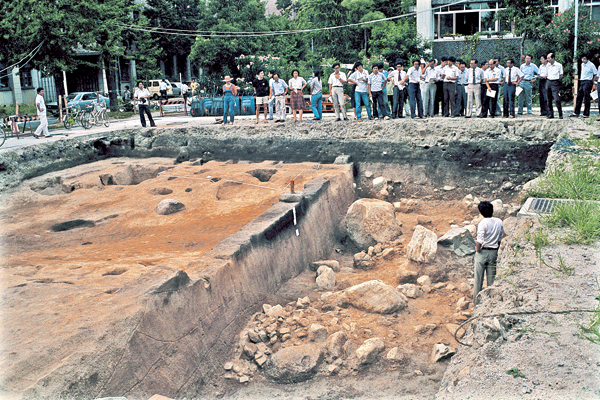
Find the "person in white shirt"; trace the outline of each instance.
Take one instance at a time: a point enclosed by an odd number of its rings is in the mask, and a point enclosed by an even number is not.
[[[495,67],[497,69],[502,73],[498,82],[499,87],[498,91],[497,102],[497,111],[496,116],[500,116],[501,114],[501,99],[503,96],[504,90],[505,70],[503,66],[499,63],[499,58],[497,55],[494,59]]]
[[[538,87],[540,106],[540,116],[547,116],[548,112],[547,86],[547,59],[545,55],[540,57],[540,62],[538,79],[539,79]]]
[[[438,115],[443,113],[443,70],[447,64],[448,58],[445,56],[441,58],[441,63],[435,67],[437,74],[436,90],[436,94],[434,102],[434,115]]]
[[[487,279],[487,286],[489,287],[493,284],[496,274],[496,265],[499,247],[502,239],[503,231],[503,224],[500,219],[493,217],[493,205],[487,201],[482,201],[478,206],[479,211],[484,218],[478,223],[476,238],[476,253],[474,259],[474,276],[475,280],[474,287],[473,301],[476,306],[477,302],[477,294],[481,291],[483,284],[483,276],[486,275]]]
[[[552,103],[553,99],[556,101],[557,110],[558,110],[559,119],[563,119],[562,105],[559,94],[561,81],[563,76],[563,69],[561,64],[555,61],[555,54],[552,52],[547,55],[548,64],[547,65],[547,80],[548,78],[547,87],[548,110],[547,119],[554,119],[554,112]]]
[[[391,119],[399,118],[403,118],[403,106],[405,101],[404,97],[404,93],[405,85],[403,82],[407,74],[404,70],[403,60],[398,60],[395,64],[396,69],[389,74],[388,78],[393,84],[393,97],[391,115],[392,113]]]
[[[424,77],[425,86],[424,90],[422,94],[424,109],[424,117],[434,117],[434,106],[437,89],[437,83],[438,73],[436,69],[436,60],[432,59],[425,67],[422,72]]]
[[[44,93],[44,89],[40,87],[37,90],[37,95],[35,101],[38,119],[40,120],[40,124],[33,135],[35,138],[39,138],[42,132],[44,133],[44,137],[50,137],[48,127],[48,123],[47,119],[45,102],[43,97]]]
[[[404,77],[404,82],[408,81],[409,98],[410,104],[411,114],[411,118],[416,118],[417,116],[415,109],[417,109],[418,116],[419,120],[423,118],[423,107],[420,88],[420,82],[424,79],[420,65],[420,61],[414,59],[412,67],[410,67],[405,78]]]
[[[356,62],[353,68],[355,71],[350,76],[348,82],[353,85],[356,85],[355,92],[355,104],[357,121],[362,122],[362,105],[365,105],[367,111],[368,119],[372,120],[371,110],[367,88],[368,78],[369,74],[363,67],[362,62]]]
[[[514,66],[514,59],[508,58],[506,66],[504,80],[505,85],[504,89],[503,114],[504,118],[515,118],[515,100],[516,88],[520,83],[524,76],[524,75],[518,67]]]
[[[343,88],[347,81],[346,74],[340,71],[340,63],[334,63],[333,68],[334,72],[330,76],[328,80],[329,90],[333,103],[336,116],[336,122],[341,120],[341,116],[346,121],[348,121],[345,104],[345,99],[344,95]]]
[[[458,78],[458,68],[453,63],[457,60],[453,57],[448,57],[448,64],[443,68],[442,75],[444,84],[443,85],[443,117],[454,116],[455,112],[455,107],[456,82]]]
[[[168,99],[167,94],[168,86],[164,78],[162,80],[159,84],[159,91],[161,95],[161,100],[166,100]]]
[[[467,80],[467,99],[465,115],[466,118],[471,118],[472,112],[473,101],[475,101],[475,105],[476,113],[475,115],[479,115],[481,111],[481,90],[480,90],[482,74],[483,71],[477,66],[478,60],[473,58],[470,62],[470,68],[466,70]]]
[[[458,72],[458,77],[457,81],[456,90],[455,111],[452,117],[458,117],[464,115],[464,110],[466,106],[467,97],[466,90],[467,85],[466,64],[462,59],[457,60]]]
[[[291,96],[290,100],[292,112],[294,117],[293,122],[297,122],[296,115],[299,114],[299,122],[302,122],[302,117],[303,111],[306,106],[303,95],[303,90],[307,83],[305,79],[299,76],[299,71],[295,69],[291,72],[293,77],[289,80],[288,85],[291,92]]]
[[[493,97],[491,97],[486,94],[484,102],[482,109],[482,113],[477,118],[486,118],[489,110],[490,114],[490,118],[495,118],[497,102],[498,90],[499,86],[498,83],[501,77],[501,71],[497,68],[495,63],[493,59],[489,59],[489,68],[485,71],[484,75],[486,86],[488,91],[493,91],[494,93]]]
[[[374,109],[379,107],[379,112],[381,115],[380,117],[378,113],[379,118],[383,118],[385,120],[390,120],[385,107],[385,103],[383,95],[383,89],[386,85],[387,79],[384,74],[379,71],[379,64],[373,64],[372,67],[373,72],[369,76],[367,86],[369,96],[372,100]]]
[[[138,82],[138,90],[135,92],[134,97],[138,102],[139,112],[141,124],[144,127],[146,127],[146,123],[144,113],[146,113],[149,119],[151,127],[155,127],[156,126],[154,122],[150,111],[149,104],[149,98],[151,97],[150,93],[144,86],[142,82]]]
[[[579,85],[576,100],[574,111],[570,116],[579,118],[582,104],[585,104],[582,118],[589,118],[591,105],[591,98],[590,94],[592,91],[593,87],[598,75],[598,71],[593,63],[589,61],[587,55],[581,56],[581,67],[579,77]]]
[[[190,89],[188,85],[186,83],[182,83],[181,86],[181,94],[184,100],[184,104],[186,108],[188,103],[187,101],[189,94]]]
[[[535,79],[535,75],[539,74],[539,70],[537,66],[531,62],[533,58],[531,55],[525,55],[525,63],[521,64],[520,69],[524,76],[519,85],[523,90],[523,94],[518,97],[518,116],[523,114],[524,103],[527,107],[527,114],[532,115],[532,93],[533,83]]]

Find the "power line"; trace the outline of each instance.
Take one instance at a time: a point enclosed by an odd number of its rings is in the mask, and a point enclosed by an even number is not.
[[[207,37],[246,37],[250,36],[257,37],[265,36],[288,35],[340,29],[360,26],[398,19],[411,16],[416,16],[417,14],[431,11],[445,7],[453,6],[467,2],[468,0],[460,0],[453,3],[443,5],[424,10],[409,13],[370,21],[328,27],[285,31],[210,31],[194,30],[185,30],[166,28],[154,27],[147,27],[135,25],[122,24],[116,23],[115,26],[131,30],[153,33],[182,36]]]
[[[19,64],[24,60],[29,57],[29,58],[24,64],[26,65],[39,51],[45,40],[44,40],[19,61],[15,63],[10,66],[0,70],[0,73],[10,69]]]

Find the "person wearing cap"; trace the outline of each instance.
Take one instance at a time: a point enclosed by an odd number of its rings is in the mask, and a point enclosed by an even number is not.
[[[475,115],[479,115],[481,111],[481,86],[482,70],[477,66],[478,60],[473,58],[470,62],[470,68],[466,70],[467,82],[466,90],[467,94],[467,98],[465,114],[465,118],[471,118],[472,114],[473,101],[475,101]]]
[[[535,79],[535,75],[539,74],[539,70],[537,66],[531,62],[533,57],[530,55],[526,55],[525,59],[525,63],[521,64],[520,69],[524,76],[519,85],[523,90],[522,94],[518,98],[518,114],[523,116],[523,109],[525,104],[527,108],[527,114],[532,115],[532,91],[533,83]]]
[[[422,93],[423,104],[424,112],[425,117],[434,117],[434,106],[437,88],[437,81],[436,60],[432,59],[425,66],[422,70],[424,78],[424,87]]]
[[[393,89],[392,114],[392,119],[399,118],[403,118],[404,95],[404,91],[405,87],[404,80],[408,74],[404,71],[403,60],[399,60],[395,62],[396,70],[391,73],[388,78],[392,81],[393,85]]]
[[[330,75],[328,80],[329,90],[330,96],[332,100],[336,117],[336,122],[341,120],[342,117],[346,122],[348,120],[346,112],[344,92],[343,91],[343,86],[346,84],[347,80],[346,74],[344,72],[340,72],[340,63],[334,63],[333,68],[334,72]]]
[[[276,118],[275,123],[285,123],[286,114],[285,103],[288,86],[285,81],[279,78],[279,74],[275,71],[273,74],[273,80],[270,86],[270,96],[274,98],[275,105],[276,111]]]
[[[411,118],[413,119],[417,117],[417,114],[419,119],[423,119],[423,107],[420,88],[420,82],[424,79],[420,65],[420,60],[415,59],[412,66],[408,69],[406,77],[404,79],[404,83],[408,82],[409,95],[409,99],[411,112]]]
[[[466,64],[462,59],[457,61],[458,66],[459,70],[456,88],[456,100],[455,111],[453,115],[455,117],[464,116],[464,110],[466,106],[467,98],[466,89],[467,83],[467,79]]]
[[[504,92],[503,111],[504,118],[515,118],[514,102],[515,98],[516,88],[520,83],[524,76],[518,67],[514,66],[514,59],[509,58],[506,65],[505,72],[504,80],[505,86]]]
[[[547,68],[548,64],[547,57],[543,54],[540,58],[540,62],[538,79],[539,81],[538,86],[540,106],[540,116],[548,116],[548,109],[547,86],[547,77],[548,73]]]
[[[436,90],[436,96],[434,100],[434,115],[439,115],[443,108],[443,69],[446,67],[448,59],[446,56],[441,58],[441,63],[435,67],[437,73]]]
[[[368,78],[368,74],[366,70],[364,70],[362,62],[356,62],[353,67],[354,71],[349,78],[349,84],[356,85],[355,92],[355,98],[356,116],[358,121],[362,122],[362,105],[365,105],[367,111],[368,119],[372,119],[371,110],[367,88]]]
[[[458,79],[458,68],[453,63],[457,60],[453,57],[449,57],[446,65],[443,69],[442,75],[443,79],[443,99],[444,97],[443,106],[443,117],[447,117],[454,116],[455,112],[456,104],[455,105],[456,97],[456,83]]]
[[[379,72],[379,65],[375,63],[372,67],[373,72],[369,75],[367,87],[368,92],[371,99],[372,99],[374,111],[374,119],[375,117],[375,110],[376,112],[379,105],[379,111],[382,116],[378,118],[382,118],[388,121],[390,117],[387,114],[382,90],[385,86],[387,78],[383,74]]]
[[[313,70],[313,76],[311,80],[310,78],[309,84],[311,88],[311,106],[314,116],[313,120],[322,120],[322,78],[322,71],[317,69]]]
[[[547,119],[554,119],[554,113],[552,101],[555,100],[558,112],[559,119],[563,119],[562,105],[559,93],[560,89],[560,83],[563,77],[563,68],[561,64],[555,61],[555,56],[554,52],[550,52],[547,56],[548,63],[547,68],[547,80],[548,78],[547,86],[548,112]]]
[[[222,124],[227,124],[228,116],[231,118],[229,124],[233,125],[234,121],[235,109],[235,103],[237,95],[237,88],[231,81],[231,77],[226,75],[223,81],[226,83],[222,86],[224,97],[223,99],[224,103],[224,111]]]
[[[592,91],[598,72],[594,64],[589,61],[586,55],[581,57],[581,68],[580,79],[574,111],[570,116],[579,118],[582,104],[583,103],[585,104],[582,118],[589,118],[591,105],[591,98],[590,94]]]

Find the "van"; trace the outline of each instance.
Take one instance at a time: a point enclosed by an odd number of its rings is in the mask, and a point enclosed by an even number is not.
[[[160,91],[159,86],[162,79],[156,79],[154,80],[149,80],[148,83],[147,88],[151,95],[154,100],[158,100],[160,97]],[[173,93],[172,86],[168,79],[164,79],[167,84],[167,99],[169,96],[173,97]]]

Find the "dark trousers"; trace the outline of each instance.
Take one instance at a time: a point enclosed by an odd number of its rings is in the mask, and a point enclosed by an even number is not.
[[[503,113],[504,118],[510,115],[514,117],[515,115],[515,102],[516,84],[505,84],[504,87]]]
[[[434,115],[439,115],[441,109],[440,104],[443,104],[443,97],[444,99],[443,90],[443,83],[442,81],[438,81],[437,83],[436,81],[436,94],[434,104]]]
[[[559,94],[560,86],[560,80],[548,80],[547,88],[546,92],[548,101],[548,117],[554,117],[554,112],[552,103],[554,98],[557,108],[559,117],[563,116],[562,110],[562,106]]]
[[[443,82],[443,117],[447,117],[454,114],[455,108],[456,83],[452,82]]]
[[[582,103],[584,103],[584,110],[583,115],[589,117],[590,113],[591,103],[591,98],[590,94],[592,90],[593,84],[593,80],[587,80],[585,81],[581,81],[578,90],[575,108],[574,110],[574,114],[579,115],[581,110]]]
[[[419,119],[423,117],[423,106],[420,88],[420,83],[409,83],[409,97],[411,113],[411,119],[416,117],[415,111],[415,107],[417,110]]]
[[[169,99],[167,97],[167,90],[160,90],[161,98],[161,100],[165,100]]]
[[[146,122],[145,118],[144,113],[146,113],[150,122],[150,126],[154,127],[155,126],[156,126],[152,117],[149,106],[147,105],[139,105],[139,110],[141,125],[146,128]]]
[[[498,88],[498,84],[490,84],[491,90],[496,92],[494,97],[489,97],[486,93],[482,108],[482,116],[486,117],[489,111],[491,117],[494,117],[496,112],[497,104]],[[486,91],[487,93],[487,86]]]
[[[485,84],[481,84],[480,87],[480,103],[482,108],[481,109],[481,114],[482,116],[483,112],[485,101],[486,94],[487,90],[487,86]]]
[[[463,110],[465,109],[466,103],[466,94],[465,87],[462,85],[458,85],[457,83],[456,90],[456,96],[455,105],[454,116],[457,117],[462,113],[464,114]]]
[[[403,117],[404,95],[404,90],[400,90],[397,86],[394,86],[393,95],[392,118],[401,117]]]
[[[541,115],[545,117],[548,113],[548,103],[546,89],[547,83],[547,79],[540,79],[539,82],[538,86],[539,96]]]
[[[375,118],[378,118],[380,112],[381,113],[381,117],[383,117],[387,116],[385,104],[384,96],[382,91],[377,91],[375,92],[371,92],[373,101],[373,114]],[[379,108],[379,112],[378,112],[377,108]]]

